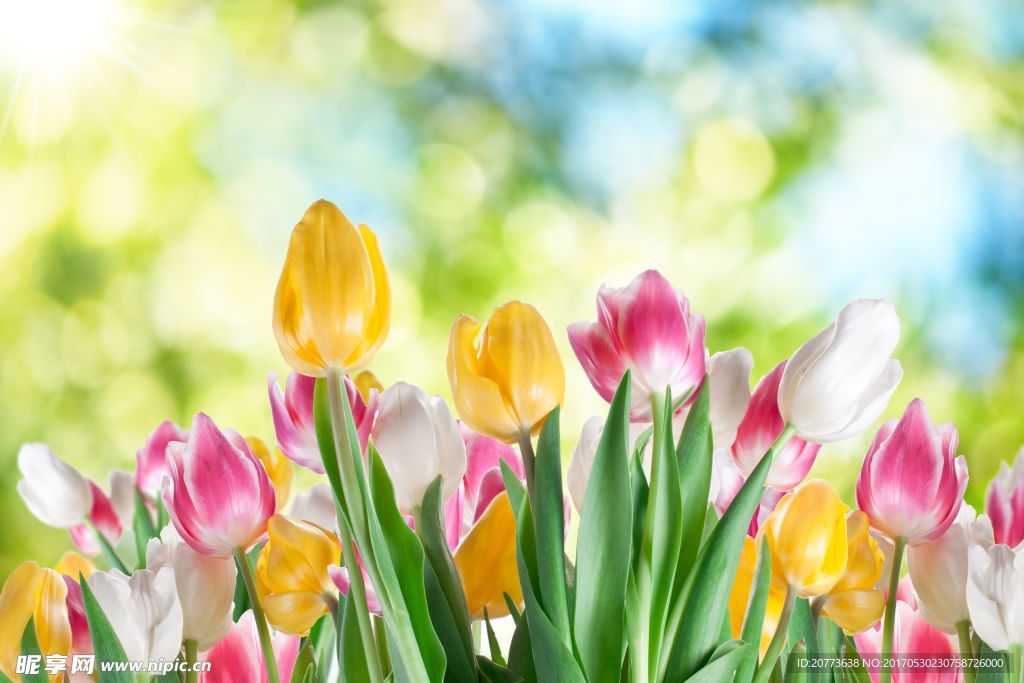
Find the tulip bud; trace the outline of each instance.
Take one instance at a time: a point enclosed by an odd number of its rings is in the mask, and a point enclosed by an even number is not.
[[[869,628],[881,618],[885,607],[885,595],[874,587],[881,577],[884,563],[883,555],[876,541],[870,535],[867,515],[860,511],[852,511],[847,518],[847,563],[843,575],[824,599],[823,613],[839,625],[848,635],[861,632]]]
[[[1015,547],[1024,541],[1024,447],[1018,452],[1013,468],[1009,467],[1005,462],[1001,463],[999,473],[989,484],[986,500],[986,511],[992,522],[995,542]]]
[[[299,224],[293,230],[286,259],[275,295],[273,327],[280,350],[285,359],[296,371],[309,376],[324,377],[329,366],[346,373],[361,368],[371,361],[386,337],[390,322],[390,286],[374,233],[364,224],[356,228],[336,205],[320,199],[309,207]]]
[[[282,630],[297,635],[306,635],[318,618],[327,612],[330,603],[336,604],[335,587],[327,568],[340,562],[341,548],[337,539],[333,534],[311,523],[293,520],[278,513],[268,522],[268,540],[260,552],[256,565],[257,591],[269,621]]]
[[[569,341],[594,388],[609,403],[626,370],[631,370],[631,414],[634,420],[651,420],[651,395],[663,395],[666,387],[671,386],[673,398],[693,397],[705,374],[705,321],[702,316],[691,313],[688,299],[655,270],[649,270],[638,275],[627,287],[618,289],[602,286],[597,296],[598,322],[578,322],[568,327]]]
[[[21,679],[16,671],[18,658],[21,652],[22,636],[30,619],[34,620],[37,641],[42,655],[69,655],[72,643],[72,634],[66,605],[67,587],[61,575],[51,569],[42,568],[34,562],[28,561],[18,566],[7,579],[0,593],[0,670],[9,678],[16,681]]]
[[[914,399],[899,422],[890,421],[881,427],[865,458],[856,487],[858,506],[868,514],[872,526],[893,539],[902,538],[912,546],[939,538],[955,520],[961,505],[968,478],[965,458],[957,456],[958,434],[951,422],[936,428],[929,418],[922,400]]]
[[[199,651],[208,649],[225,634],[231,622],[234,589],[237,571],[232,559],[200,555],[183,542],[173,526],[166,526],[161,532],[159,539],[150,539],[146,553],[146,567],[156,572],[166,567],[172,570],[182,611],[183,624],[182,633],[184,639],[197,641]]]
[[[249,610],[242,614],[237,623],[231,625],[226,635],[203,656],[203,661],[209,663],[210,669],[202,675],[202,683],[236,683],[240,681],[259,683],[266,683],[268,676],[252,611]],[[291,680],[300,645],[300,637],[283,633],[273,633],[272,638],[272,647],[281,681]]]
[[[59,528],[70,528],[84,523],[92,508],[92,488],[89,481],[72,466],[58,458],[48,446],[39,442],[22,445],[18,455],[18,465],[23,478],[17,483],[17,489],[32,514],[45,524]]]
[[[117,570],[93,574],[88,583],[122,646],[128,661],[146,662],[176,659],[182,644],[183,615],[177,594],[174,571],[168,566],[155,571],[148,569],[137,570],[129,577]]]
[[[827,593],[837,584],[845,572],[848,553],[846,512],[847,508],[827,482],[813,478],[782,498],[762,529],[772,554],[773,572],[783,579],[785,583],[801,597],[809,598]]]
[[[373,442],[394,485],[399,509],[405,514],[411,514],[413,509],[421,504],[427,489],[438,476],[442,477],[442,498],[446,501],[456,492],[466,468],[466,450],[460,431],[444,400],[438,396],[428,397],[424,390],[404,382],[398,382],[384,391],[379,401],[379,412],[372,434]]]
[[[314,416],[314,400],[315,378],[293,372],[288,376],[284,393],[279,387],[276,373],[270,373],[268,380],[269,399],[277,441],[285,456],[300,466],[322,475],[324,468],[316,435]],[[372,390],[365,401],[352,380],[346,377],[345,384],[361,448],[365,450],[376,413],[377,393]]]
[[[887,301],[862,299],[851,303],[844,307],[835,321],[797,350],[787,364],[779,385],[779,408],[784,422],[793,427],[801,438],[819,444],[843,440],[862,431],[881,414],[902,377],[902,367],[890,357],[898,341],[900,332],[899,321],[892,306]]]
[[[472,430],[512,444],[523,434],[535,434],[539,431],[546,417],[563,400],[565,383],[564,371],[549,328],[536,309],[526,304],[514,300],[496,309],[484,327],[474,318],[463,315],[458,317],[452,327],[447,364],[452,392],[459,415]]]
[[[287,459],[279,449],[269,449],[265,443],[257,437],[249,436],[245,440],[253,454],[261,463],[269,478],[274,489],[277,507],[282,508],[286,505],[290,494],[293,475],[291,467],[291,461]]]
[[[140,491],[153,498],[159,495],[164,478],[168,473],[166,457],[167,446],[172,442],[186,442],[189,434],[172,421],[168,420],[163,422],[150,434],[142,448],[138,450],[136,454],[137,466],[135,476],[136,484]]]
[[[221,432],[207,415],[200,413],[195,416],[188,443],[171,443],[167,451],[170,470],[169,489],[164,491],[164,501],[171,519],[180,535],[195,551],[205,555],[229,557],[237,550],[250,548],[265,532],[267,519],[275,512],[275,496],[272,484],[264,468],[241,436],[231,431]]]
[[[465,592],[469,613],[475,619],[483,618],[485,607],[490,618],[505,616],[509,613],[504,597],[506,592],[515,604],[521,603],[523,598],[522,590],[520,585],[516,555],[516,523],[507,492],[503,491],[495,497],[455,552],[454,558]]]
[[[997,544],[986,548],[975,545],[968,550],[968,576],[966,594],[971,621],[976,633],[994,650],[998,651],[1024,645],[1024,550],[1021,546],[1014,550],[1003,544]]]
[[[731,454],[735,463],[744,476],[748,477],[785,428],[778,404],[779,384],[787,363],[783,361],[759,381],[750,399],[749,405],[736,433],[736,439],[732,445]],[[804,479],[814,463],[820,448],[820,444],[810,443],[794,435],[775,454],[767,479],[767,486],[780,491],[788,491],[796,487]]]

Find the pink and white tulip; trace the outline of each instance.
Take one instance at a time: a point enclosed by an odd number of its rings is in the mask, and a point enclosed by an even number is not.
[[[862,431],[882,413],[902,376],[902,369],[898,361],[891,358],[900,336],[899,320],[891,304],[883,300],[862,300],[852,302],[843,308],[836,320],[797,350],[788,362],[779,386],[779,408],[784,422],[794,427],[801,438],[820,444],[846,439]]]
[[[724,451],[717,451],[715,455],[711,493],[711,501],[720,515],[724,514],[746,481],[746,477],[735,464],[730,456]],[[748,526],[747,534],[752,537],[756,537],[760,528],[785,494],[789,492],[767,487],[757,509],[753,515]]]
[[[161,423],[148,437],[143,447],[137,451],[136,458],[137,464],[135,478],[139,490],[152,498],[156,498],[159,494],[164,478],[168,473],[166,454],[167,446],[173,442],[185,442],[188,438],[188,432],[182,429],[172,421],[168,420]]]
[[[235,551],[248,549],[264,535],[268,519],[275,513],[275,492],[264,467],[254,455],[243,437],[231,430],[220,431],[209,416],[200,413],[195,416],[188,443],[171,443],[168,449],[169,479],[164,491],[164,501],[172,522],[184,541],[200,554],[222,557],[231,556]]]
[[[445,517],[449,547],[454,551],[462,538],[466,535],[487,509],[495,497],[505,490],[500,463],[505,462],[520,480],[524,478],[524,466],[519,453],[515,448],[499,440],[473,432],[460,423],[460,429],[466,452],[466,469],[456,493],[445,504]]]
[[[986,499],[986,511],[992,522],[995,542],[1014,547],[1024,541],[1024,447],[1018,453],[1012,468],[1005,463],[1001,463],[999,473],[989,484]]]
[[[922,657],[933,658],[937,660],[960,658],[959,649],[952,637],[931,625],[909,604],[899,599],[896,604],[893,656]],[[906,667],[893,669],[892,678],[893,683],[958,683],[963,680],[961,672],[942,667],[914,668],[911,661]],[[854,636],[858,652],[862,658],[869,660],[881,658],[882,649],[882,633],[880,625]],[[868,671],[873,682],[878,683],[880,676],[878,669]]]
[[[693,395],[705,376],[705,320],[701,315],[691,313],[688,299],[657,271],[649,270],[640,274],[626,287],[617,289],[602,286],[597,296],[598,321],[593,323],[581,322],[570,325],[568,331],[570,343],[593,386],[605,400],[610,401],[624,373],[630,369],[632,386],[632,417],[636,420],[650,420],[652,395],[663,394],[667,386],[671,387],[674,400]]]
[[[210,671],[201,674],[201,683],[268,683],[269,679],[252,610],[243,613],[238,622],[232,625],[225,636],[203,656],[203,660],[210,663]],[[290,681],[299,650],[300,640],[298,636],[275,632],[272,638],[272,646],[281,681]]]
[[[85,610],[82,590],[77,578],[64,574],[62,577],[67,588],[67,595],[65,600],[72,637],[71,652],[75,654],[91,654],[93,650],[92,642]]]
[[[930,421],[923,400],[914,399],[899,421],[889,421],[880,428],[865,458],[856,487],[858,505],[870,518],[871,526],[893,539],[902,539],[912,546],[940,538],[955,520],[960,509],[968,480],[966,461],[962,456],[957,456],[958,434],[952,422],[936,427]]]
[[[272,372],[268,378],[268,391],[276,437],[282,452],[295,463],[318,474],[323,474],[324,470],[316,435],[314,416],[314,394],[316,378],[290,372],[283,393],[277,381],[277,374]],[[369,402],[365,401],[351,380],[346,375],[345,384],[361,448],[365,450],[376,414],[377,390],[371,390]]]
[[[18,466],[23,478],[17,483],[17,489],[32,514],[44,523],[50,526],[69,529],[84,523],[88,517],[93,504],[92,488],[89,481],[75,468],[62,460],[46,444],[30,443],[22,446],[18,455]]]
[[[100,545],[92,526],[112,545],[117,545],[122,536],[124,528],[131,525],[134,508],[134,476],[129,472],[114,470],[109,475],[109,496],[103,489],[93,482],[89,481],[93,501],[87,519],[91,524],[82,523],[69,529],[72,540],[83,553],[94,556],[101,552]]]
[[[785,428],[778,404],[779,385],[787,363],[783,361],[759,381],[753,392],[745,415],[739,425],[731,451],[732,458],[744,476],[748,477]],[[802,482],[814,463],[821,446],[793,435],[775,454],[767,479],[767,486],[779,491],[790,491]]]

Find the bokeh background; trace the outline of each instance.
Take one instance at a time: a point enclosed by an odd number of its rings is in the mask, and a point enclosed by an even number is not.
[[[562,347],[569,385],[563,421],[566,458],[585,417],[604,411],[567,346],[565,325],[592,317],[599,284],[622,285],[646,267],[661,268],[707,318],[712,351],[744,345],[756,355],[754,381],[825,324],[851,297],[887,297],[904,321],[899,356],[907,373],[886,415],[897,416],[912,396],[924,396],[934,420],[956,422],[972,474],[968,500],[980,504],[989,478],[1024,440],[1024,338],[1024,6],[1014,0],[789,1],[393,0],[336,3],[282,0],[1,0],[0,19],[0,576],[25,557],[51,564],[70,541],[32,519],[15,493],[19,444],[40,439],[100,483],[111,467],[130,469],[147,433],[165,417],[186,425],[198,409],[246,433],[273,438],[266,396],[267,371],[285,371],[270,328],[272,295],[290,229],[311,201],[326,196],[379,233],[395,287],[393,332],[371,369],[386,383],[402,378],[448,396],[444,362],[449,325],[459,312],[482,316],[510,297],[531,301],[546,315]],[[870,434],[823,449],[817,468],[848,497]]]

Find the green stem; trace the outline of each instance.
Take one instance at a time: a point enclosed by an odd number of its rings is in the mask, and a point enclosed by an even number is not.
[[[783,430],[773,443],[770,449],[773,455],[793,437],[796,433],[796,428],[789,424],[786,424]]]
[[[970,620],[964,620],[956,624],[956,630],[958,636],[961,658],[969,659],[973,657],[973,649],[971,641],[970,624]],[[963,666],[963,675],[964,683],[973,683],[976,679],[976,674],[973,667],[969,666]]]
[[[364,656],[366,660],[368,672],[372,683],[383,683],[383,676],[371,624],[364,582],[361,569],[359,565],[348,523],[339,513],[339,530],[341,534],[341,540],[343,560],[349,579],[349,590],[348,599],[352,600]],[[336,616],[334,622],[338,624]]]
[[[796,591],[788,585],[781,614],[775,632],[763,659],[754,676],[753,683],[763,683],[770,679],[786,639],[790,621],[797,595]]]
[[[638,655],[645,658],[642,675],[649,679],[657,671],[661,653],[661,638],[665,623],[667,607],[655,611],[653,604],[654,559],[653,552],[654,548],[655,520],[659,498],[662,494],[661,472],[664,466],[662,459],[665,453],[674,450],[665,444],[666,439],[671,440],[671,423],[665,424],[666,393],[654,391],[650,396],[653,424],[651,476],[651,485],[644,530],[641,545],[639,584],[639,592],[642,602],[643,625],[647,651]],[[660,623],[653,623],[657,611]]]
[[[110,542],[98,529],[91,520],[87,520],[87,523],[95,535],[97,539],[104,557],[111,568],[115,568],[127,575],[132,575],[116,552],[113,546]]]
[[[236,548],[233,554],[240,574],[248,592],[257,629],[268,676],[269,683],[280,683],[280,679],[275,655],[268,625],[256,590],[255,579],[244,549]]]
[[[196,665],[198,657],[198,644],[196,640],[187,638],[184,642],[186,669],[185,676],[185,683],[198,683],[198,672],[196,669]]]
[[[532,509],[536,511],[535,486],[535,463],[536,457],[532,442],[531,433],[525,429],[517,433],[517,439],[524,467],[524,473],[526,481],[528,497]]]
[[[1011,644],[1009,650],[1010,657],[1008,664],[1008,680],[1017,682],[1024,681],[1024,646],[1016,644]]]
[[[880,683],[890,683],[892,679],[892,670],[888,665],[893,653],[893,645],[897,597],[902,563],[906,542],[903,538],[895,538],[894,543],[894,549],[884,618],[882,650],[881,656],[882,660],[882,666],[880,674]]]

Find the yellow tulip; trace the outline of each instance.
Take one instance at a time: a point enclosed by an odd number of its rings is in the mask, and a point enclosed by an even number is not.
[[[391,300],[389,282],[374,233],[365,224],[356,228],[338,207],[326,200],[319,200],[310,207],[292,232],[288,252],[275,295],[273,326],[278,345],[286,361],[298,372],[309,376],[324,377],[328,367],[350,372],[368,364],[383,342],[389,329]]]
[[[356,387],[363,400],[368,402],[370,398],[370,391],[375,389],[378,393],[383,391],[383,386],[378,379],[372,372],[364,370],[356,375],[353,380]]]
[[[763,532],[772,553],[773,572],[800,597],[808,598],[828,593],[843,576],[847,563],[847,525],[845,516],[847,508],[827,482],[815,479],[806,482],[792,492],[783,497],[764,525]]]
[[[823,600],[823,613],[834,621],[850,635],[866,630],[881,618],[884,610],[885,600],[883,593],[875,588],[883,570],[884,557],[877,543],[870,535],[867,515],[860,511],[854,511],[847,518],[848,558],[845,573]]]
[[[730,596],[729,604],[730,620],[733,637],[740,638],[752,587],[757,563],[757,548],[758,542],[748,536],[745,539],[736,578]],[[776,630],[784,605],[786,588],[779,578],[772,574],[758,653],[763,656]]]
[[[283,631],[300,636],[306,635],[316,620],[326,612],[331,604],[336,604],[336,588],[329,575],[328,567],[339,563],[341,552],[340,544],[334,534],[306,521],[298,521],[277,513],[268,522],[268,539],[258,556],[255,573],[258,594],[267,617],[272,624]]]
[[[564,371],[550,329],[534,307],[514,300],[496,309],[485,326],[470,316],[459,316],[452,327],[448,357],[448,374],[456,406],[463,421],[474,431],[511,443],[528,434],[536,434],[549,412],[562,402],[565,385]]]
[[[276,509],[280,510],[285,507],[290,494],[293,476],[291,461],[277,448],[270,449],[259,437],[246,437],[246,441],[253,453],[265,468],[275,492],[276,504]]]
[[[40,652],[44,655],[58,654],[66,657],[71,649],[72,635],[66,605],[67,587],[61,575],[49,568],[42,568],[34,562],[28,561],[18,566],[8,578],[0,592],[0,670],[15,682],[21,679],[16,672],[17,657],[20,653],[22,637],[29,620],[33,619]],[[58,680],[64,674],[58,673],[51,679]]]
[[[52,568],[58,573],[68,575],[77,581],[81,573],[87,580],[95,570],[95,565],[87,558],[74,551],[66,551]]]
[[[507,492],[503,492],[494,498],[486,510],[464,539],[456,551],[454,561],[461,578],[471,616],[476,619],[483,619],[485,606],[489,617],[506,616],[509,612],[503,594],[508,594],[516,604],[521,603],[523,598],[519,581],[516,551],[516,524]]]

